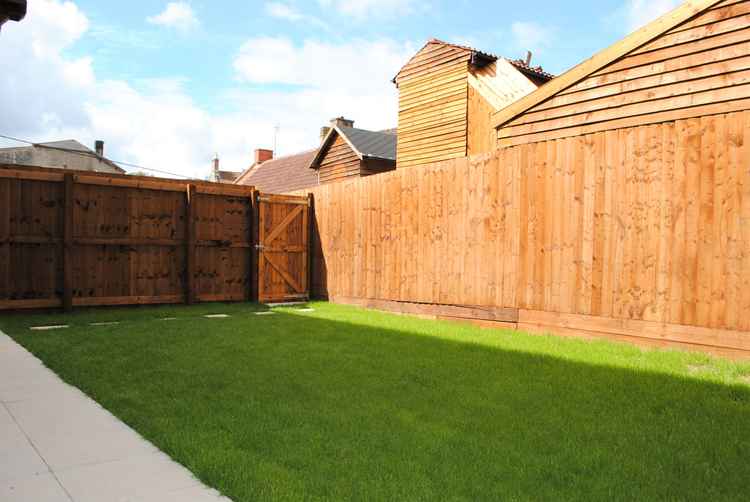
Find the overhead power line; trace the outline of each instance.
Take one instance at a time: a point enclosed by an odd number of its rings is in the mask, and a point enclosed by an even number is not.
[[[50,146],[10,136],[4,134],[0,134],[0,137],[5,139],[43,148],[48,148],[67,152],[85,157],[94,157],[100,159],[100,156],[93,152],[88,152],[61,147],[54,146]],[[157,173],[188,179],[192,179],[189,176],[162,170],[147,167],[140,165],[122,161],[115,160],[108,157],[106,158],[111,162],[120,165]]]

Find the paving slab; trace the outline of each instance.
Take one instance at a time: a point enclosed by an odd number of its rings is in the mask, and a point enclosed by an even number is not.
[[[0,500],[6,502],[76,502],[68,496],[53,474],[48,472],[40,475],[21,478],[10,482],[0,483]]]
[[[65,383],[35,357],[0,331],[0,501],[5,502],[146,502],[151,501],[178,502],[229,501],[216,491],[204,485],[185,468],[174,461],[78,389]]]
[[[0,485],[4,484],[9,485],[11,481],[22,478],[37,476],[42,474],[49,473],[49,469],[35,450],[23,432],[13,419],[5,407],[0,405]]]

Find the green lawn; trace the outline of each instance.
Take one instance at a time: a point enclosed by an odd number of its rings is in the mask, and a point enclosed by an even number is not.
[[[0,328],[33,352],[64,379],[87,393],[205,481],[235,500],[287,500],[747,500],[750,488],[750,365],[675,351],[646,351],[628,345],[537,336],[392,315],[324,303],[313,303],[314,312],[300,312],[298,307],[276,308],[273,315],[254,315],[260,306],[247,304],[93,310],[70,314],[1,315]],[[31,332],[28,326],[62,322],[72,325],[68,330]],[[228,319],[206,319],[200,315],[215,312],[232,314]],[[88,323],[121,320],[120,325],[92,326]]]

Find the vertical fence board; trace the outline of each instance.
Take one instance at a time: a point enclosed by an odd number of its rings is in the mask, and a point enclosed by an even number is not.
[[[315,218],[331,225],[315,228],[327,261],[327,296],[408,302],[529,309],[541,312],[714,329],[750,330],[750,171],[747,167],[750,154],[748,112],[740,112],[609,131],[504,148],[483,157],[458,159],[355,180],[347,190],[361,200],[349,208],[364,215],[348,220],[340,205],[347,197],[338,186],[322,186],[309,191],[328,198],[326,207],[317,206]],[[344,239],[352,223],[360,227],[356,247]],[[357,273],[357,288],[342,288],[350,274]],[[350,269],[362,252],[364,273]]]
[[[74,182],[72,173],[66,173],[64,177],[63,215],[63,309],[67,311],[72,310],[73,287],[73,272],[72,268],[73,264],[73,226],[74,222],[73,218],[74,200]]]

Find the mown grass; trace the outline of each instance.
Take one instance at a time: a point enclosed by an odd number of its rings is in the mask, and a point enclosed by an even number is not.
[[[235,500],[747,500],[750,476],[750,365],[697,354],[644,350],[628,345],[537,336],[392,315],[323,303],[313,303],[314,312],[299,312],[298,307],[276,308],[273,315],[254,315],[262,307],[250,304],[92,310],[70,314],[2,315],[0,328],[38,356],[65,380],[80,388],[204,480]],[[64,331],[31,332],[28,326],[63,322],[72,326]],[[230,313],[230,319],[205,319],[203,313]],[[122,321],[119,325],[89,326],[89,322]]]

